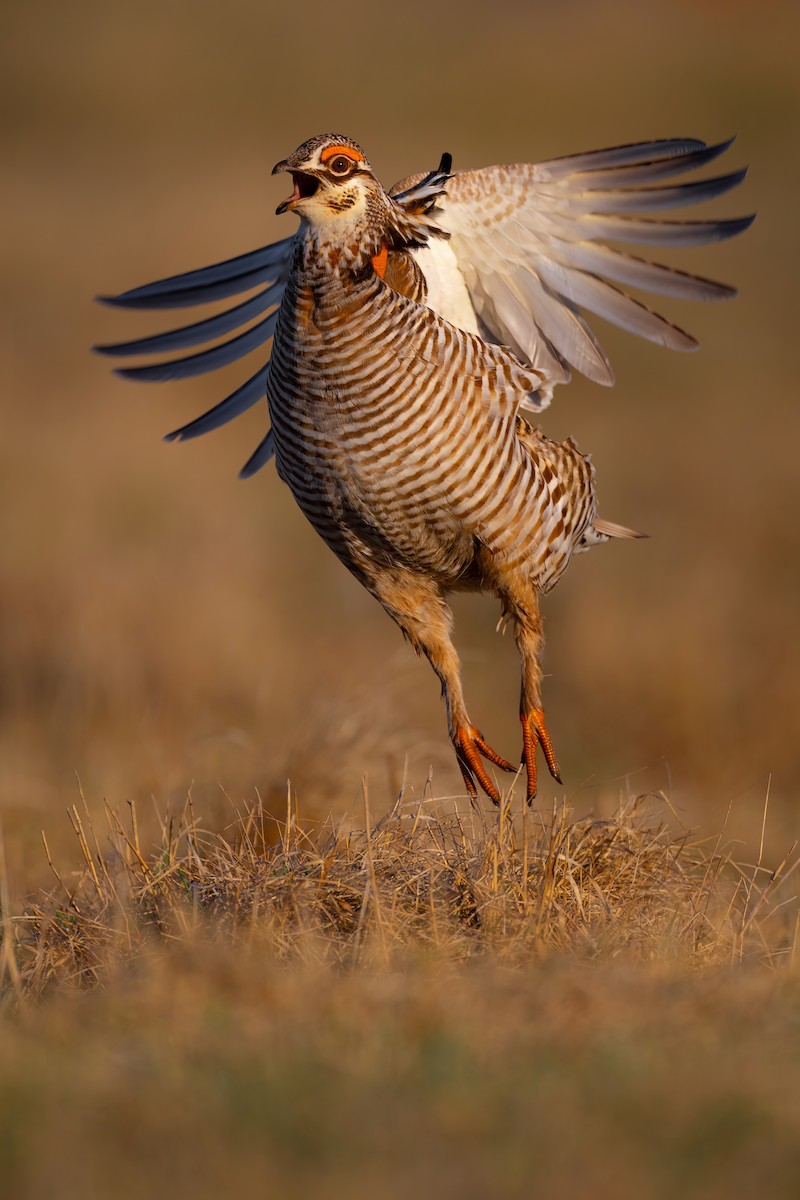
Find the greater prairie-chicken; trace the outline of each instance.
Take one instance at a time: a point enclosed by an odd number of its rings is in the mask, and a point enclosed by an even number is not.
[[[274,457],[277,469],[315,529],[428,659],[441,682],[451,738],[466,787],[474,799],[479,784],[495,803],[501,795],[482,760],[511,772],[515,767],[491,748],[467,716],[446,595],[455,590],[493,591],[512,623],[523,665],[520,711],[527,800],[536,795],[536,746],[540,746],[553,777],[560,776],[542,711],[540,595],[554,586],[573,554],[613,537],[637,537],[635,532],[597,517],[592,467],[571,439],[557,444],[528,422],[575,369],[602,385],[614,383],[610,364],[583,316],[583,309],[672,350],[695,349],[694,338],[623,291],[624,286],[693,301],[730,297],[733,288],[610,247],[606,241],[673,247],[710,242],[737,234],[753,219],[665,220],[650,215],[721,195],[740,183],[745,171],[676,184],[673,179],[718,157],[729,146],[679,138],[627,145],[543,162],[452,172],[449,154],[434,172],[408,178],[386,193],[357,142],[338,134],[313,137],[273,169],[291,173],[295,189],[276,211],[297,213],[301,225],[295,235],[251,253],[125,292],[107,302],[139,310],[192,306],[259,289],[234,308],[178,330],[98,349],[115,356],[185,349],[255,323],[226,342],[184,357],[119,371],[129,379],[166,380],[191,376],[228,364],[273,338],[271,360],[212,410],[167,437],[181,440],[213,430],[267,397],[271,427],[241,473],[247,477]]]

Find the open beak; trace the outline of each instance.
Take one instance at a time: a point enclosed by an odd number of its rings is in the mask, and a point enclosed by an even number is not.
[[[315,194],[319,186],[319,180],[312,175],[303,172],[289,169],[288,160],[282,160],[274,166],[272,173],[276,174],[282,171],[290,171],[294,184],[294,189],[291,195],[276,207],[276,214],[279,215],[292,209],[298,201],[311,196]]]

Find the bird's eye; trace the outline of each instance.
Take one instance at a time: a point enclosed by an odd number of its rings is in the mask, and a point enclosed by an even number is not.
[[[340,176],[344,176],[350,172],[355,165],[352,159],[344,155],[337,155],[327,164],[330,171],[335,175]]]

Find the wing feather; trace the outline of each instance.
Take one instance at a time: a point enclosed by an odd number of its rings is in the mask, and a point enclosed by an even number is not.
[[[285,279],[294,241],[292,237],[216,264],[165,278],[127,291],[115,296],[100,296],[98,301],[113,306],[135,308],[167,308],[201,304],[250,289],[262,283],[270,283],[279,278]]]
[[[736,170],[706,179],[662,184],[722,156],[732,141],[709,145],[695,139],[669,139],[621,146],[532,164],[498,166],[457,174],[449,180],[442,221],[475,309],[488,335],[544,370],[548,357],[563,367],[549,378],[543,390],[569,377],[568,366],[601,383],[613,382],[609,362],[581,314],[591,312],[638,336],[675,350],[693,350],[698,343],[688,333],[623,288],[693,300],[723,299],[736,294],[730,286],[635,255],[606,242],[672,247],[704,245],[741,233],[754,217],[714,219],[661,218],[649,215],[722,197],[743,182],[745,170]]]
[[[601,244],[586,242],[568,242],[553,237],[551,247],[551,255],[554,260],[566,265],[597,274],[613,281],[662,295],[697,301],[732,298],[737,294],[736,288],[668,266],[643,259]]]
[[[126,378],[146,382],[171,380],[192,377],[212,371],[236,361],[265,343],[273,334],[277,320],[277,312],[273,312],[249,330],[217,346],[190,356],[161,363],[129,368],[116,368],[115,373]]]
[[[95,352],[114,357],[166,352],[208,342],[244,325],[250,320],[279,303],[284,289],[284,283],[275,283],[260,293],[229,310],[210,318],[170,332],[121,343],[95,346]]]
[[[621,214],[629,212],[644,212],[681,207],[715,198],[731,190],[742,182],[748,170],[743,169],[706,180],[689,182],[665,187],[631,187],[624,190],[593,187],[586,190],[581,200],[576,201],[576,207],[583,207],[587,212],[598,213],[609,212]]]
[[[191,377],[224,367],[266,344],[272,336],[289,271],[295,236],[203,268],[170,276],[113,296],[98,297],[103,303],[118,307],[147,310],[181,308],[202,305],[261,287],[260,291],[231,308],[200,321],[166,332],[126,342],[97,346],[96,351],[110,357],[123,357],[162,353],[200,345],[208,346],[198,353],[144,366],[118,368],[116,374],[139,381],[163,381]],[[214,407],[186,425],[166,435],[166,441],[184,441],[216,430],[265,398],[268,368],[266,364]],[[246,474],[251,474],[273,456],[270,433],[248,462]],[[236,330],[242,331],[223,343],[209,346],[216,339]],[[249,323],[266,312],[266,316],[248,329]]]
[[[210,410],[186,425],[164,436],[166,441],[188,440],[219,428],[244,412],[265,397],[268,367],[264,367],[226,398]]]
[[[703,166],[722,155],[733,144],[734,138],[709,146],[699,141],[679,143],[690,148],[666,154],[654,148],[650,154],[646,153],[648,147],[658,147],[659,143],[645,143],[643,157],[615,164],[603,161],[604,151],[585,154],[586,166],[563,170],[564,164],[570,163],[569,159],[548,160],[539,165],[542,171],[548,170],[552,177],[559,177],[563,174],[586,176],[586,183],[595,187],[626,187],[644,183],[653,183]]]
[[[658,139],[644,142],[628,143],[613,147],[553,158],[540,164],[562,175],[571,175],[577,172],[630,165],[655,161],[660,162],[681,158],[701,152],[707,148],[705,143],[697,139]]]
[[[732,237],[748,228],[754,218],[752,216],[711,221],[694,220],[688,221],[639,219],[623,215],[616,216],[588,213],[583,220],[584,237],[588,232],[590,238],[606,238],[613,240],[657,246],[666,245],[680,247],[700,245]]]
[[[239,472],[239,478],[244,479],[249,478],[269,462],[275,456],[274,432],[270,429],[256,449]]]
[[[553,292],[574,304],[585,308],[624,329],[641,337],[674,350],[695,350],[698,345],[695,339],[638,301],[598,277],[558,265],[543,257],[538,264],[538,274]]]
[[[608,359],[588,325],[566,298],[550,291],[542,278],[530,271],[519,271],[517,277],[520,288],[527,298],[529,308],[535,309],[539,329],[550,345],[560,345],[564,347],[565,355],[583,375],[604,386],[611,386],[614,382],[614,376]]]

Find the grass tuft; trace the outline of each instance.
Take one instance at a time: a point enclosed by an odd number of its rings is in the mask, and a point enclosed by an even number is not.
[[[567,802],[555,804],[550,813],[466,810],[429,799],[409,802],[402,794],[388,814],[373,824],[365,786],[363,828],[300,823],[290,794],[285,818],[277,821],[258,800],[236,811],[230,826],[218,834],[203,828],[189,794],[179,816],[164,816],[156,847],[143,848],[134,804],[123,814],[105,805],[106,830],[96,831],[85,801],[68,812],[83,864],[68,881],[55,865],[43,834],[45,851],[57,884],[11,920],[4,904],[2,966],[9,991],[38,996],[54,984],[93,985],[155,944],[224,940],[240,950],[267,951],[275,961],[349,968],[363,964],[388,966],[411,953],[456,963],[487,956],[511,968],[557,955],[579,962],[614,959],[645,962],[676,961],[698,966],[756,958],[775,963],[795,957],[798,927],[777,892],[798,861],[792,852],[775,871],[738,864],[719,842],[711,851],[684,831],[675,834],[664,797],[640,796],[626,799],[610,819],[575,819]]]

